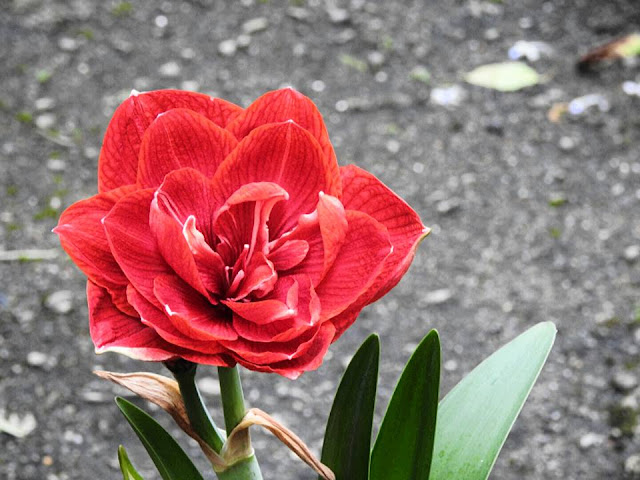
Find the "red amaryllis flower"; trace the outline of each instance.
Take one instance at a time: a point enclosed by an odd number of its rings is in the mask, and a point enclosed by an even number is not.
[[[91,335],[97,352],[116,351],[141,360],[161,361],[179,357],[198,363],[229,366],[238,363],[252,370],[275,372],[290,377],[318,367],[330,344],[352,324],[363,307],[389,291],[407,270],[420,240],[428,233],[415,211],[372,175],[354,166],[339,167],[321,115],[309,99],[290,88],[265,94],[244,110],[230,103],[201,94],[171,90],[132,94],[116,111],[108,127],[99,160],[98,183],[99,194],[68,207],[55,230],[65,250],[86,275]]]

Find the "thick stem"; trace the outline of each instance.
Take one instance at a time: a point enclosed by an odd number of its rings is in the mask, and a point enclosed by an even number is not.
[[[251,456],[238,462],[225,471],[217,473],[218,479],[221,480],[263,480],[260,468],[255,455],[251,455]]]
[[[194,430],[202,439],[218,453],[222,450],[224,440],[217,430],[205,406],[202,398],[196,384],[195,379],[197,364],[189,362],[176,362],[169,364],[167,361],[166,365],[172,372],[178,383],[189,420]]]
[[[246,412],[242,387],[237,366],[232,368],[224,367],[218,367],[218,371],[220,387],[224,416],[226,430],[228,435],[241,421]]]
[[[222,403],[226,430],[228,434],[241,422],[245,415],[246,411],[241,383],[238,368],[219,367],[218,371]],[[217,473],[219,480],[262,480],[262,474],[255,456],[253,453],[248,457],[234,464],[228,469],[222,472]],[[246,440],[247,442],[246,449],[252,453],[250,438],[247,431]]]

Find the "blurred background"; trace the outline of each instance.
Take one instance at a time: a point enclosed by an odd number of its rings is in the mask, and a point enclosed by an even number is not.
[[[134,89],[180,88],[205,92],[245,106],[263,92],[289,84],[312,98],[323,113],[341,165],[354,163],[372,172],[407,200],[434,231],[422,244],[412,268],[395,290],[365,311],[353,327],[334,345],[321,368],[293,382],[277,376],[242,372],[248,402],[278,417],[319,453],[326,419],[338,380],[352,353],[370,332],[379,332],[383,346],[377,419],[383,411],[404,363],[423,335],[437,327],[443,343],[443,394],[492,351],[539,321],[553,320],[560,330],[554,350],[493,471],[493,480],[640,478],[640,389],[640,64],[636,50],[612,47],[576,63],[596,47],[640,31],[640,5],[637,1],[497,0],[405,1],[401,2],[294,0],[191,1],[1,0],[0,32],[0,478],[8,480],[120,479],[115,449],[122,442],[146,479],[158,478],[147,456],[113,403],[113,396],[124,392],[90,374],[96,368],[119,371],[163,370],[111,354],[96,357],[89,337],[83,275],[67,260],[51,230],[65,206],[96,193],[96,166],[103,133],[116,106]],[[255,431],[253,437],[266,479],[314,479],[312,472],[272,438]],[[220,413],[215,368],[200,368],[200,385],[214,413]],[[492,66],[473,72],[478,66],[517,59],[515,72]],[[200,456],[195,443],[181,441],[190,454]]]

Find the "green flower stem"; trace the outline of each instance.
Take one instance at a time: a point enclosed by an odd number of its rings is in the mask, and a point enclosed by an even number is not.
[[[230,368],[224,367],[219,367],[218,371],[222,403],[226,430],[228,434],[241,422],[245,415],[246,411],[242,387],[239,374],[237,367]],[[236,463],[227,470],[217,473],[219,480],[262,480],[262,475],[255,454],[250,454],[252,455]],[[250,441],[248,439],[250,452]]]
[[[228,469],[223,472],[218,472],[217,475],[220,480],[263,480],[260,468],[255,455],[251,455],[251,456],[238,462]]]
[[[174,375],[178,383],[180,390],[191,425],[199,436],[218,453],[222,450],[224,440],[218,431],[205,406],[202,398],[195,382],[196,364],[184,362],[179,365],[167,365]]]
[[[218,367],[218,371],[220,387],[224,416],[226,430],[228,434],[239,424],[244,417],[246,412],[242,387],[240,378],[237,366],[232,368],[224,367]]]

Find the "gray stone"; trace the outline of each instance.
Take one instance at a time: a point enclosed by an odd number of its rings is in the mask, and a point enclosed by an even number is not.
[[[604,435],[598,434],[593,432],[589,432],[589,433],[582,435],[579,440],[579,445],[582,450],[585,450],[595,446],[599,446],[603,444],[606,438]]]
[[[61,290],[53,293],[48,296],[45,301],[45,307],[50,310],[58,314],[66,314],[72,311],[74,306],[73,301],[74,293],[69,290]]]
[[[35,122],[36,127],[42,130],[47,130],[53,127],[56,123],[56,118],[55,114],[51,113],[45,113],[36,117]]]
[[[624,469],[626,473],[632,475],[632,478],[640,478],[640,454],[635,454],[628,457],[625,461],[624,465]]]
[[[243,32],[249,35],[262,31],[266,30],[269,25],[267,18],[263,17],[258,17],[249,20],[242,24],[242,28]]]
[[[453,292],[447,288],[435,290],[426,293],[423,298],[424,302],[429,305],[437,305],[442,304],[447,302],[453,298]]]
[[[180,64],[174,61],[171,61],[164,64],[159,67],[158,72],[161,76],[169,78],[174,78],[180,76],[182,70]]]
[[[624,258],[629,262],[633,262],[637,261],[640,256],[640,245],[630,245],[625,248],[624,253]]]
[[[613,386],[618,390],[623,392],[627,392],[635,388],[638,384],[638,380],[635,375],[628,371],[617,371],[614,375],[611,381]]]
[[[61,50],[68,51],[74,51],[78,49],[78,43],[75,39],[68,37],[62,37],[58,42],[58,46],[59,46]]]
[[[218,47],[218,51],[221,55],[229,57],[234,56],[237,50],[237,45],[235,39],[228,39],[219,43]]]

